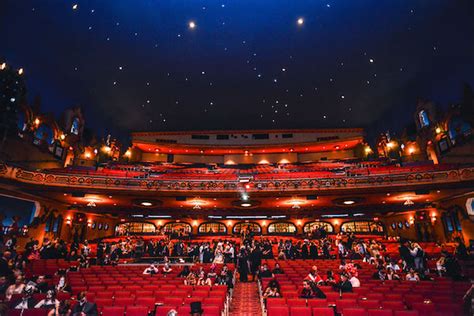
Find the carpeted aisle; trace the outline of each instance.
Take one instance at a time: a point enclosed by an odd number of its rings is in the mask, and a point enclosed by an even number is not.
[[[250,282],[242,283],[237,280],[234,290],[233,297],[230,308],[230,315],[233,316],[241,315],[248,316],[253,316],[262,315],[258,291],[258,287],[256,282]]]

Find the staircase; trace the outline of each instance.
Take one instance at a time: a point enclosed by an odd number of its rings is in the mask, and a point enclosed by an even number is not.
[[[262,315],[257,283],[255,282],[250,282],[242,283],[237,280],[235,286],[234,290],[233,297],[230,307],[230,316],[235,316],[239,315],[248,316],[253,316]]]

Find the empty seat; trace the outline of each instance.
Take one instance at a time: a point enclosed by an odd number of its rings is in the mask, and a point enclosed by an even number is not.
[[[124,314],[124,307],[120,306],[104,306],[102,309],[102,316],[123,316]]]
[[[342,314],[345,316],[367,316],[367,311],[363,308],[345,308]]]
[[[133,305],[135,300],[134,297],[117,297],[119,298],[115,298],[114,305],[115,306],[123,306],[121,307],[129,306]]]
[[[324,316],[334,316],[334,309],[329,307],[315,307],[313,308],[312,309],[313,315]]]
[[[310,316],[312,315],[311,308],[309,307],[296,306],[292,306],[291,308],[290,306],[290,315],[293,316]]]
[[[383,301],[382,303],[382,307],[387,309],[396,310],[405,310],[406,308],[405,304],[401,301]]]
[[[306,300],[304,299],[287,299],[287,303],[289,306],[290,307],[296,306],[301,307],[306,307]]]
[[[393,311],[389,309],[369,309],[367,310],[368,316],[393,316]]]
[[[146,306],[127,306],[126,309],[126,315],[129,316],[147,316],[149,308]]]
[[[418,311],[414,310],[406,310],[404,311],[394,311],[394,316],[419,316],[419,315]]]
[[[288,316],[289,314],[289,308],[286,306],[269,306],[267,310],[267,315],[270,316]]]

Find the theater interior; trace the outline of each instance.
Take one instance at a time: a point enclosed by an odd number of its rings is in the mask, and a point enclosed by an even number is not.
[[[412,128],[396,134],[379,127],[374,138],[373,127],[345,124],[332,128],[315,123],[312,128],[267,127],[190,129],[184,118],[180,130],[163,128],[126,131],[126,137],[114,137],[112,133],[91,137],[92,121],[100,121],[101,129],[114,122],[82,106],[65,106],[53,113],[42,109],[41,100],[26,94],[25,70],[0,57],[0,316],[164,316],[187,315],[223,316],[244,315],[285,316],[451,316],[474,315],[474,93],[467,85],[462,101],[446,108],[430,100],[414,99],[410,112]],[[204,26],[191,21],[187,28],[188,34]],[[306,26],[307,21],[299,17],[294,28]],[[83,5],[73,4],[72,11],[79,11]]]

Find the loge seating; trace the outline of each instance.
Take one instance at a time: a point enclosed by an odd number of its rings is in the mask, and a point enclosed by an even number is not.
[[[433,281],[410,282],[406,281],[381,281],[372,279],[372,275],[375,271],[374,267],[361,261],[355,261],[363,267],[358,270],[358,277],[361,282],[361,288],[353,288],[353,293],[340,293],[335,291],[329,286],[319,286],[326,295],[327,299],[303,299],[297,298],[302,289],[302,281],[307,275],[313,265],[317,265],[320,275],[324,277],[327,270],[338,271],[339,262],[335,260],[300,260],[296,261],[278,261],[285,274],[274,275],[279,282],[282,298],[268,298],[266,304],[268,316],[279,315],[310,315],[311,308],[314,315],[334,315],[333,304],[336,311],[344,316],[403,316],[443,315],[462,316],[462,297],[470,286],[469,282],[457,282],[444,278],[437,278]],[[277,260],[264,260],[272,270]],[[266,288],[270,278],[264,278],[261,283],[262,289]]]

